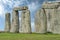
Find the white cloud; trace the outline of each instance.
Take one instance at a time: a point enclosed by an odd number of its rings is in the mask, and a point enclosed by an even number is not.
[[[20,1],[15,1],[13,7],[19,6],[20,4],[21,3],[22,4]]]
[[[9,5],[9,7],[12,7],[13,3],[13,0],[1,0],[4,4],[5,5]]]
[[[12,8],[23,4],[25,0],[16,0],[15,2],[14,0],[0,0],[0,16],[2,16],[3,17],[5,15],[5,12],[7,12],[6,9],[4,9],[6,5],[9,5],[10,8]],[[29,2],[26,0],[27,3],[28,3],[28,6],[30,11],[33,11],[37,9],[39,5],[38,5],[38,2],[33,2],[29,4]],[[31,26],[32,26],[32,31],[34,31],[34,22],[31,22]],[[21,17],[19,17],[19,20],[21,20]],[[3,4],[4,3],[4,5]],[[5,5],[5,6],[4,5]]]
[[[15,7],[23,4],[25,0],[19,0],[21,1],[16,0],[18,1],[14,1],[14,5],[13,6]]]
[[[38,6],[38,2],[33,2],[30,4],[28,4],[29,10],[32,11],[36,10],[37,9],[39,5]]]
[[[21,21],[21,17],[19,17],[19,21]]]
[[[2,17],[3,16],[4,18],[4,9],[3,5],[0,5],[0,16]]]
[[[5,14],[3,13],[4,12],[4,10],[6,11],[6,9],[3,8],[7,5],[9,5],[10,8],[16,7],[16,6],[22,5],[24,2],[27,2],[28,3],[28,1],[26,0],[26,1],[25,0],[21,0],[19,1],[19,0],[14,1],[14,0],[0,0],[0,4],[2,4],[2,5],[0,5],[0,9],[1,11],[0,11],[0,15]],[[31,4],[28,4],[29,10],[32,10],[33,11],[37,9],[38,5],[37,4],[38,4],[38,2],[35,3],[35,2],[32,2]],[[4,5],[3,5],[4,2]],[[4,7],[1,6],[4,6]],[[5,5],[5,6],[4,5]]]
[[[7,4],[14,2],[11,0],[0,0],[3,1],[4,4],[6,4],[9,3]]]
[[[12,1],[10,0],[0,0],[0,15],[1,17],[5,17],[5,12],[7,12],[7,10],[5,8],[6,5],[10,5],[8,6],[12,7]]]
[[[35,10],[36,8],[36,4],[34,3],[32,3],[28,5],[29,9],[31,10]]]
[[[32,33],[33,32],[35,31],[35,26],[34,22],[31,22]]]

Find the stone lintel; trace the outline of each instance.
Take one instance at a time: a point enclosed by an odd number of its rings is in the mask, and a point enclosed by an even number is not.
[[[60,5],[59,3],[43,3],[42,8],[47,9],[54,9],[59,7]]]
[[[13,11],[14,9],[16,11],[17,10],[21,10],[19,11],[23,10],[27,10],[29,8],[26,6],[22,6],[18,7],[14,7]]]

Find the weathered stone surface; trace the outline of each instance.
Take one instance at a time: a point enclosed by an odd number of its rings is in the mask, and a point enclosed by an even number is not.
[[[25,17],[25,25],[26,31],[24,32],[31,33],[31,23],[30,12],[29,10],[26,10]]]
[[[55,14],[54,10],[56,9],[45,9],[47,18],[47,32],[52,32],[53,24],[52,24],[54,20],[54,14],[55,16],[54,12]]]
[[[10,32],[14,33],[15,31],[16,33],[19,32],[19,16],[18,11],[14,11],[13,9],[12,17],[12,21],[11,28]]]
[[[54,22],[53,20],[54,24],[53,22],[54,25],[53,26],[52,33],[56,34],[60,34],[60,7],[57,9],[55,9],[54,14]]]
[[[30,11],[28,10],[24,10],[23,12],[22,10],[22,14],[21,23],[21,28],[20,33],[31,33],[31,22],[30,15]]]
[[[13,11],[14,10],[19,10],[17,11],[27,10],[29,8],[26,6],[21,6],[19,7],[14,7]]]
[[[44,1],[42,8],[49,9],[58,8],[59,4],[59,3],[54,2],[50,2],[46,3]]]
[[[60,2],[49,2],[51,3],[47,3],[43,4],[43,7],[41,8],[44,8],[46,13],[47,19],[47,32],[51,32],[55,34],[60,34],[60,23],[59,19],[60,21],[59,15],[60,17]],[[45,5],[45,6],[44,7],[44,5]]]
[[[46,10],[42,9],[38,11],[35,16],[35,29],[36,33],[46,33],[47,31],[47,23],[45,11]]]
[[[42,9],[43,7],[46,13],[47,19],[47,32],[52,32],[52,26],[54,15],[53,17],[54,13],[54,10],[52,9],[56,8],[54,4],[54,3],[49,2],[47,3],[43,3],[42,7],[43,5]]]
[[[27,6],[24,6],[20,7],[15,7],[13,10],[12,18],[13,16],[12,20],[12,24],[11,31],[9,32],[14,32],[27,33],[31,33],[31,26],[30,22],[31,24],[30,19],[30,11],[29,11]],[[22,17],[21,20],[22,18],[21,23],[21,27],[19,29],[19,16],[18,11],[22,11]]]
[[[5,16],[5,32],[10,32],[11,25],[10,22],[10,13],[6,13]]]
[[[24,29],[25,25],[25,11],[22,11],[21,16],[21,25],[19,29],[19,32],[22,33],[23,33],[25,28]]]

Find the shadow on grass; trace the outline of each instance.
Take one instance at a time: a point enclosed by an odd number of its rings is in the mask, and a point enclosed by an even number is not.
[[[0,32],[0,34],[32,34],[43,35],[60,35],[60,34],[53,34],[52,32],[42,33],[34,33],[36,32],[30,33],[16,33],[4,32]]]

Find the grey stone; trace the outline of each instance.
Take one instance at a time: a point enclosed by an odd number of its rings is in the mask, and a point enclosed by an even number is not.
[[[24,10],[26,11],[22,11],[22,15],[21,22],[21,28],[20,33],[31,33],[31,22],[30,15],[30,11],[28,10]]]
[[[57,10],[56,8],[54,12],[54,17],[53,26],[52,33],[56,34],[60,34],[60,6]]]
[[[10,13],[6,13],[5,16],[5,32],[10,32],[11,25],[10,20]]]
[[[19,29],[19,32],[22,33],[23,33],[25,28],[24,29],[25,25],[25,11],[22,11],[21,16],[21,25]]]
[[[35,16],[35,32],[38,33],[46,33],[47,31],[47,25],[46,14],[44,9],[42,9],[38,11]]]
[[[19,10],[17,11],[27,10],[29,8],[26,6],[20,6],[18,7],[14,7],[13,11],[14,10]]]
[[[60,34],[60,23],[59,19],[60,21],[59,15],[60,17],[60,2],[51,2],[47,3],[44,3],[42,8],[44,8],[46,13],[47,19],[47,32],[51,32],[55,34]]]
[[[44,1],[42,8],[49,9],[58,8],[59,4],[59,3],[54,2],[50,2],[46,3]]]
[[[13,9],[12,17],[12,21],[11,28],[10,32],[14,33],[15,31],[15,33],[19,32],[19,16],[18,11],[14,11]]]
[[[9,31],[14,33],[14,32],[18,33],[16,32],[25,33],[31,33],[31,26],[30,15],[30,11],[29,11],[27,6],[23,6],[19,7],[16,7],[13,9],[12,18],[13,16],[12,21],[11,31]],[[19,27],[19,15],[18,11],[22,11],[22,15],[21,22],[21,27]]]
[[[52,24],[54,20],[54,14],[55,16],[54,11],[56,9],[45,9],[47,18],[47,32],[52,32],[53,25],[52,27],[53,24]]]

